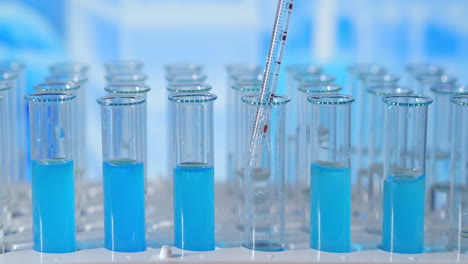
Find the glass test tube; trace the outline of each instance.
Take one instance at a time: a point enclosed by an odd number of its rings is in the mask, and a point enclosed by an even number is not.
[[[351,189],[350,166],[350,137],[351,115],[351,105],[354,99],[346,95],[313,95],[308,97],[309,107],[308,121],[311,125],[310,144],[306,146],[310,151],[308,159],[310,163],[310,247],[321,251],[334,252],[351,252]]]
[[[226,70],[228,77],[228,79],[233,76],[235,75],[242,74],[260,74],[263,70],[260,65],[253,63],[240,63],[238,64],[230,64],[226,66]]]
[[[193,73],[189,72],[191,73],[174,74],[170,74],[166,75],[166,80],[168,85],[175,83],[186,83],[201,82],[205,82],[207,78],[207,75],[202,73]]]
[[[18,100],[17,93],[19,93],[17,85],[17,80],[18,76],[16,72],[12,71],[6,71],[0,70],[0,82],[8,83],[8,88],[4,87],[0,94],[9,102],[5,104],[9,107],[10,124],[7,126],[9,137],[9,141],[8,143],[10,152],[9,157],[9,172],[10,182],[15,190],[12,192],[13,196],[10,204],[13,208],[9,208],[16,212],[17,200],[18,183],[21,177],[20,172],[21,162],[20,141],[23,141],[20,137],[20,127],[17,121],[20,117],[17,107],[20,103]]]
[[[429,137],[428,142],[430,142],[432,147],[428,149],[429,153],[427,178],[427,195],[429,207],[429,220],[433,230],[437,226],[441,227],[441,231],[445,232],[448,225],[448,204],[450,181],[449,171],[450,157],[452,141],[455,140],[452,136],[452,104],[450,100],[450,96],[468,94],[468,86],[462,85],[441,84],[432,86],[431,91],[434,102],[432,107],[434,111],[429,111],[429,114],[433,113],[429,121],[431,132],[427,132]]]
[[[211,85],[201,82],[193,82],[189,83],[175,83],[171,84],[166,87],[167,95],[168,97],[173,94],[192,93],[208,93],[212,89]],[[174,149],[176,139],[174,135],[171,130],[173,126],[172,122],[174,121],[174,117],[169,104],[168,104],[167,116],[168,120],[168,146],[168,171],[166,180],[167,180],[169,185],[171,185],[173,179],[172,174],[173,176],[173,169],[177,164],[173,163],[176,161]]]
[[[4,158],[8,156],[8,151],[6,148],[8,140],[6,132],[5,126],[1,126],[0,129],[0,191],[0,254],[4,253],[4,240],[3,240],[5,225],[5,220],[4,211],[6,211],[6,202],[8,198],[7,193],[8,188],[7,185],[8,183],[6,178],[7,170],[4,164],[7,164],[7,160]],[[3,101],[3,97],[0,95],[0,124],[7,124],[6,116],[4,115],[8,113],[8,111]],[[9,87],[8,83],[0,82],[0,92],[5,87]]]
[[[79,62],[67,61],[69,62],[64,62],[52,64],[49,68],[49,71],[54,74],[61,73],[72,73],[70,72],[76,73],[80,73],[86,75],[89,69],[89,66],[83,63]]]
[[[250,249],[264,251],[281,251],[285,249],[284,236],[285,221],[284,204],[285,194],[284,190],[285,168],[285,112],[286,106],[290,101],[290,97],[279,95],[275,95],[272,101],[268,103],[259,103],[259,95],[244,95],[242,98],[245,116],[243,121],[247,123],[243,132],[246,134],[244,144],[244,182],[243,186],[244,192],[244,246]],[[262,154],[255,166],[249,167],[249,150],[247,142],[250,142],[251,133],[254,120],[258,107],[266,104],[270,109],[270,120],[269,127],[264,139],[265,146]]]
[[[370,131],[369,114],[367,107],[369,103],[369,95],[367,92],[367,88],[374,85],[387,84],[397,84],[399,80],[397,76],[385,73],[373,74],[364,73],[364,74],[359,75],[359,102],[358,107],[361,116],[357,116],[358,120],[355,121],[358,127],[357,132],[359,136],[356,141],[358,149],[356,153],[357,159],[357,165],[356,163],[357,170],[353,169],[357,174],[352,174],[352,181],[356,182],[355,193],[356,206],[354,209],[357,214],[366,216],[365,213],[367,212],[369,200],[368,193],[370,176],[369,163],[369,135]]]
[[[0,169],[0,198],[2,202],[2,206],[0,209],[5,212],[4,219],[4,228],[8,230],[12,228],[10,227],[12,214],[11,210],[12,194],[13,196],[11,185],[13,179],[11,171],[13,152],[12,145],[10,140],[12,132],[9,125],[2,125],[0,128],[1,137],[0,138],[0,150],[2,153],[2,166]],[[14,83],[7,81],[0,81],[0,96],[3,99],[0,103],[0,118],[2,122],[0,124],[11,124],[13,120],[10,114],[11,109],[10,106],[11,102],[10,100]]]
[[[310,143],[310,137],[311,125],[307,117],[308,104],[307,99],[308,96],[316,94],[335,94],[340,92],[343,86],[320,81],[315,82],[308,82],[303,84],[299,84],[296,91],[297,105],[297,120],[295,129],[296,133],[295,137],[298,141],[295,145],[295,158],[294,165],[296,173],[294,179],[294,192],[300,194],[295,204],[298,206],[302,217],[301,230],[308,232],[310,227],[310,179],[309,175],[310,169],[310,165],[307,159],[307,147]]]
[[[29,102],[31,158],[32,162],[32,195],[33,217],[33,250],[48,253],[61,253],[72,252],[76,250],[74,176],[74,140],[76,125],[76,114],[75,95],[63,92],[38,92],[25,95],[25,99]]]
[[[105,63],[104,66],[105,70],[107,74],[112,73],[133,72],[140,72],[143,70],[144,64],[143,62],[136,60],[117,60],[115,61],[110,61]]]
[[[234,210],[235,210],[237,217],[236,227],[242,231],[244,228],[244,171],[246,157],[245,148],[248,144],[245,131],[247,131],[247,123],[245,119],[246,113],[245,114],[246,109],[243,104],[242,97],[249,94],[258,94],[262,85],[262,81],[258,80],[253,80],[251,81],[236,81],[232,83],[231,90],[233,107],[232,108],[231,115],[228,117],[229,123],[232,123],[230,130],[228,130],[228,137],[232,138],[233,142],[232,163],[233,161],[232,168],[234,190],[236,201]]]
[[[106,78],[108,85],[120,84],[135,85],[144,85],[147,79],[147,75],[141,72],[113,72],[108,74],[107,73]]]
[[[124,96],[107,96],[99,98],[98,102],[101,106],[103,167],[104,199],[105,249],[122,252],[138,252],[146,250],[145,229],[145,192],[146,140],[145,126],[146,120],[145,108],[146,99],[140,96],[128,95]]]
[[[16,185],[21,184],[18,194],[23,196],[19,198],[26,198],[29,189],[24,184],[30,179],[28,170],[29,166],[28,159],[29,148],[27,141],[28,136],[27,133],[28,122],[27,117],[27,103],[23,99],[26,90],[25,83],[25,69],[26,65],[17,61],[0,61],[0,69],[14,72],[17,76],[14,91],[16,97],[15,102],[18,120],[14,121],[18,128],[18,161],[18,177],[16,180]]]
[[[417,84],[417,77],[422,74],[430,74],[441,75],[444,73],[444,69],[441,67],[437,65],[429,63],[410,63],[412,64],[408,64],[405,68],[405,79],[406,83],[404,83],[410,87],[415,87],[419,88]],[[415,90],[416,93],[423,93],[423,91],[419,90]]]
[[[451,176],[450,193],[450,216],[450,224],[448,248],[463,254],[468,254],[468,204],[466,198],[468,194],[468,137],[466,136],[468,133],[468,95],[454,95],[449,98],[452,104],[452,110],[453,116],[451,126],[452,139],[451,150],[450,172]]]
[[[171,133],[174,137],[174,151],[175,165],[173,173],[174,211],[174,245],[180,249],[196,251],[204,251],[215,250],[214,195],[214,151],[213,138],[214,134],[213,127],[213,102],[217,98],[214,94],[204,93],[171,94],[168,98],[170,102],[173,120]]]
[[[400,86],[395,84],[382,84],[380,85],[371,86],[367,88],[369,100],[365,111],[369,112],[369,158],[369,177],[367,195],[369,203],[368,212],[368,221],[366,224],[366,230],[371,233],[376,233],[380,234],[382,226],[381,222],[382,208],[382,180],[384,177],[384,153],[385,117],[385,110],[386,106],[383,102],[381,97],[394,94],[410,94],[414,91],[407,87]]]
[[[169,64],[165,66],[166,75],[167,74],[177,74],[196,73],[201,73],[203,70],[203,66],[198,64],[186,63],[177,63],[173,64]]]
[[[411,254],[422,253],[424,249],[424,222],[425,200],[425,177],[427,110],[428,106],[432,103],[432,99],[422,95],[391,95],[382,97],[386,107],[386,122],[385,127],[386,133],[383,190],[383,198],[382,249],[396,253],[406,253]]]

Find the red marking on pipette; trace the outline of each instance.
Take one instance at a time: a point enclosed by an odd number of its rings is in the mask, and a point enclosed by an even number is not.
[[[293,4],[289,4],[288,8],[291,9],[293,8]]]
[[[265,133],[267,133],[268,127],[268,125],[265,125],[263,131]]]
[[[283,35],[282,38],[283,41],[285,41],[287,37],[285,36],[287,35]]]

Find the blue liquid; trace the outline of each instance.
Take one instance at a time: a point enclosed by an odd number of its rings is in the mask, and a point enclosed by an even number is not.
[[[321,251],[334,252],[350,252],[350,247],[351,241],[350,234],[351,220],[350,222],[351,210],[351,186],[350,169],[336,163],[324,163],[320,164],[311,164],[311,197],[310,234],[310,247]]]
[[[175,246],[184,250],[203,251],[214,250],[215,245],[214,226],[214,169],[211,167],[206,167],[202,164],[189,163],[178,166],[174,169],[174,230],[174,234]]]
[[[144,163],[130,160],[112,160],[103,163],[104,172],[104,201],[105,223],[105,248],[115,251],[126,252],[137,252],[146,250],[145,225],[145,200],[144,177]]]
[[[390,175],[384,182],[384,199],[383,204],[384,208],[383,215],[383,227],[382,248],[387,251],[398,253],[422,253],[424,244],[424,217],[425,195],[425,175],[412,175],[408,173],[405,175]]]
[[[73,161],[60,159],[49,159],[51,160],[32,161],[32,191],[34,246],[34,250],[49,253],[64,253],[76,251],[75,218],[74,172],[74,165]]]

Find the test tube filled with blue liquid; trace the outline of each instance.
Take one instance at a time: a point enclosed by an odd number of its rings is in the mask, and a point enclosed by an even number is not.
[[[38,92],[25,95],[25,99],[29,102],[30,136],[32,171],[32,197],[33,219],[33,250],[48,253],[64,253],[76,251],[75,219],[74,162],[75,156],[73,138],[76,134],[76,114],[75,95],[67,92]]]
[[[101,107],[103,164],[104,206],[105,248],[113,251],[126,252],[138,252],[146,250],[145,220],[145,191],[146,139],[145,127],[146,119],[146,99],[140,96],[126,95],[122,96],[107,96],[99,98],[98,102]]]
[[[285,210],[284,206],[285,194],[284,188],[285,174],[285,137],[286,133],[285,128],[285,112],[287,104],[290,102],[290,98],[282,95],[275,95],[272,99],[267,102],[260,102],[259,94],[249,94],[242,97],[244,119],[243,132],[245,135],[240,143],[244,153],[242,156],[244,165],[243,182],[242,188],[244,197],[243,201],[244,205],[243,220],[244,224],[244,247],[254,250],[265,251],[281,251],[285,249],[284,233],[285,227]],[[249,143],[251,140],[256,112],[259,107],[266,107],[270,108],[270,121],[264,139],[264,147],[261,155],[253,165],[249,164],[250,158]]]
[[[382,240],[381,248],[387,251],[398,253],[422,253],[424,249],[424,226],[425,204],[425,186],[426,180],[425,173],[426,151],[427,111],[432,99],[426,96],[406,94],[384,96],[383,100],[386,105],[385,140],[385,153],[383,187],[383,207]]]
[[[346,95],[312,95],[307,98],[309,103],[308,120],[311,128],[310,135],[310,143],[306,146],[309,150],[308,160],[310,161],[310,247],[321,251],[332,252],[351,252],[351,187],[350,164],[350,140],[351,108],[354,98]]]
[[[174,158],[173,179],[174,207],[174,244],[177,248],[194,251],[204,251],[215,250],[214,195],[214,151],[213,138],[214,134],[213,127],[213,102],[217,98],[214,94],[206,93],[177,93],[169,96],[170,110],[172,112],[171,133],[174,137],[174,150],[172,158]]]

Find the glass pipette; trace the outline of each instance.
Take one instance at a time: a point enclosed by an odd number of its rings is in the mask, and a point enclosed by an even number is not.
[[[287,37],[289,22],[292,11],[294,0],[278,0],[278,3],[273,30],[265,67],[262,87],[259,94],[259,100],[263,103],[273,100],[277,85],[284,48]],[[259,159],[263,150],[263,140],[268,130],[268,125],[270,117],[270,109],[265,104],[260,104],[256,112],[254,122],[249,151],[250,153],[249,167],[254,167],[256,163]]]

